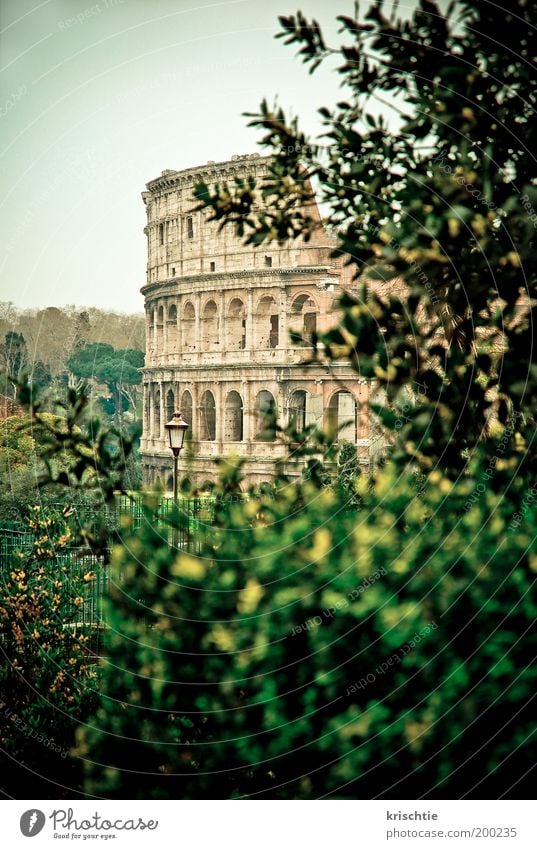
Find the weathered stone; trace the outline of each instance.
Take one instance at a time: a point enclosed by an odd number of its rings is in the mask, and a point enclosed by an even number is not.
[[[245,458],[246,484],[268,481],[274,477],[274,462],[287,452],[265,427],[268,413],[275,407],[279,423],[286,424],[292,416],[299,426],[315,422],[343,425],[339,437],[356,443],[361,463],[369,463],[370,431],[367,403],[372,382],[359,377],[349,364],[307,364],[311,350],[290,342],[289,331],[309,332],[327,329],[338,321],[334,304],[344,282],[342,262],[330,257],[334,242],[321,226],[308,243],[298,238],[283,245],[245,246],[229,225],[222,230],[203,213],[193,211],[193,186],[202,180],[209,183],[253,175],[258,180],[266,173],[268,159],[252,154],[179,172],[167,170],[148,184],[142,195],[147,208],[148,268],[144,293],[147,322],[142,452],[145,483],[152,484],[159,480],[168,490],[172,486],[172,456],[168,447],[164,426],[178,408],[190,425],[192,456],[188,473],[197,486],[216,478],[215,457],[235,454]],[[289,474],[299,474],[298,462],[286,463]],[[321,220],[315,204],[308,212]]]

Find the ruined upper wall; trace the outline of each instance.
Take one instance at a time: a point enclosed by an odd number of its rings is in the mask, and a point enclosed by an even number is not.
[[[270,267],[285,268],[333,266],[334,262],[329,255],[333,240],[321,228],[307,244],[302,238],[291,240],[284,246],[273,243],[259,247],[245,246],[229,224],[218,233],[218,223],[208,221],[209,212],[194,212],[196,204],[193,195],[195,185],[202,181],[210,185],[252,176],[260,182],[267,173],[270,158],[253,154],[233,157],[224,163],[209,162],[205,165],[178,171],[166,170],[157,178],[149,182],[142,195],[147,211],[147,225],[145,229],[148,240],[147,283],[164,281],[190,275],[252,270]],[[307,211],[310,216],[321,220],[316,204],[312,202]]]

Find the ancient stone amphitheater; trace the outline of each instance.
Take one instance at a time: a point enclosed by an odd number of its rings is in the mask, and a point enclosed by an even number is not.
[[[299,238],[282,245],[245,246],[229,225],[219,233],[217,224],[209,222],[206,213],[194,212],[193,187],[202,180],[209,184],[251,175],[258,179],[266,173],[268,160],[256,154],[179,171],[167,170],[149,183],[142,195],[147,211],[148,279],[143,289],[147,322],[146,359],[143,375],[144,392],[142,450],[145,483],[171,488],[173,464],[164,426],[178,408],[190,426],[189,450],[181,455],[181,475],[187,472],[197,486],[216,479],[215,457],[237,455],[244,458],[245,485],[273,479],[276,460],[286,458],[286,450],[274,432],[273,419],[285,425],[292,418],[299,429],[312,422],[341,425],[339,438],[356,443],[361,463],[369,463],[370,434],[367,402],[372,387],[343,362],[327,367],[308,363],[312,353],[307,345],[290,342],[291,329],[306,334],[332,326],[338,321],[334,303],[344,284],[342,264],[329,257],[333,241],[322,227],[308,243]],[[300,462],[285,460],[288,474],[299,474]]]

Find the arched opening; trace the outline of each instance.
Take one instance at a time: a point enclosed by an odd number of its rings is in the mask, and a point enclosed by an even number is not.
[[[333,432],[337,430],[337,441],[346,440],[355,444],[357,440],[358,432],[358,405],[353,395],[346,390],[340,390],[334,394],[330,400],[327,410],[326,423],[329,430]]]
[[[261,441],[274,441],[276,434],[276,404],[273,396],[268,390],[263,390],[257,395],[256,404],[256,418],[255,439]]]
[[[257,313],[258,320],[257,325],[258,334],[257,339],[257,344],[259,348],[276,348],[279,343],[279,317],[277,305],[273,296],[264,296],[260,301],[258,306]]]
[[[175,399],[173,391],[169,389],[166,396],[166,420],[167,422],[171,420],[175,411]]]
[[[243,440],[243,406],[242,399],[239,393],[235,391],[230,391],[227,396],[225,406],[224,437],[225,441],[235,442],[239,442]]]
[[[200,426],[199,431],[201,440],[215,441],[216,437],[216,413],[215,400],[212,392],[208,390],[202,394],[200,409]]]
[[[185,390],[182,395],[181,402],[181,411],[184,421],[188,423],[189,428],[186,432],[186,439],[192,439],[194,434],[193,406],[191,393],[187,390]]]
[[[246,346],[246,313],[243,301],[239,298],[233,298],[229,305],[226,320],[226,350],[244,350]]]
[[[167,327],[168,345],[169,352],[177,352],[177,308],[175,304],[171,304],[168,311]]]
[[[289,410],[289,422],[296,431],[300,432],[304,430],[306,426],[307,393],[303,390],[295,390],[291,396]]]
[[[154,407],[154,431],[153,436],[156,438],[160,438],[161,432],[161,417],[160,402],[161,398],[159,389],[155,391]]]
[[[214,300],[209,300],[204,306],[202,318],[202,350],[212,350],[219,344],[218,331],[218,311],[217,306]]]
[[[298,345],[304,347],[310,345],[312,335],[317,331],[317,317],[318,309],[316,304],[309,294],[303,293],[296,297],[293,301],[291,309],[291,329],[296,333],[300,333],[302,340]]]
[[[187,352],[196,351],[195,326],[195,322],[196,318],[195,313],[195,309],[192,303],[189,300],[185,305],[183,311],[182,333],[183,345],[183,350]]]
[[[167,479],[167,491],[172,492],[173,492],[173,475],[169,475]]]

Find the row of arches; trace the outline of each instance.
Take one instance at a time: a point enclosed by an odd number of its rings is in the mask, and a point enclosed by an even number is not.
[[[261,349],[277,348],[280,343],[281,333],[279,307],[273,295],[263,295],[256,304],[250,317],[244,299],[237,297],[232,298],[221,313],[215,298],[210,298],[201,306],[199,316],[199,333],[195,302],[186,299],[179,317],[176,304],[171,304],[165,313],[163,304],[153,308],[149,314],[149,342],[160,352],[165,348],[170,351],[177,350],[180,332],[181,349],[185,352],[193,352],[197,350],[245,350],[247,343],[247,331],[248,321],[252,322],[252,344]],[[318,305],[309,294],[301,293],[292,301],[289,319],[291,329],[308,337],[317,330]]]
[[[324,409],[322,396],[311,394],[305,390],[296,389],[290,394],[288,405],[288,420],[298,432],[302,431],[310,424],[323,425],[338,434],[338,438],[356,443],[359,435],[359,411],[357,402],[353,395],[346,389],[335,391]],[[167,390],[163,399],[158,388],[152,400],[148,398],[148,406],[153,405],[153,435],[162,436],[164,424],[172,418],[175,409],[179,409],[190,426],[188,438],[204,441],[214,441],[217,437],[217,421],[219,414],[213,392],[208,388],[202,393],[197,411],[194,407],[192,395],[188,389],[176,394],[171,388]],[[230,390],[225,397],[222,412],[222,439],[226,442],[241,442],[245,439],[243,398],[237,390]],[[256,395],[254,409],[254,426],[252,438],[262,441],[274,441],[276,433],[276,401],[269,390],[261,390]],[[161,421],[161,409],[166,417],[165,421]]]
[[[167,422],[171,419],[175,409],[179,408],[185,420],[191,425],[187,436],[191,439],[198,439],[204,441],[216,441],[217,425],[217,411],[214,394],[211,390],[205,390],[201,397],[196,417],[190,390],[184,390],[178,399],[180,403],[176,405],[176,399],[173,390],[169,389],[166,393],[164,408]],[[227,442],[242,442],[244,438],[244,407],[242,398],[239,392],[232,390],[226,394],[223,412],[223,439]],[[267,390],[261,390],[256,397],[255,406],[255,425],[254,438],[263,441],[273,441],[275,437],[276,403],[272,394]],[[161,401],[160,390],[157,390],[154,397],[154,434],[161,435],[164,423],[161,419]]]

